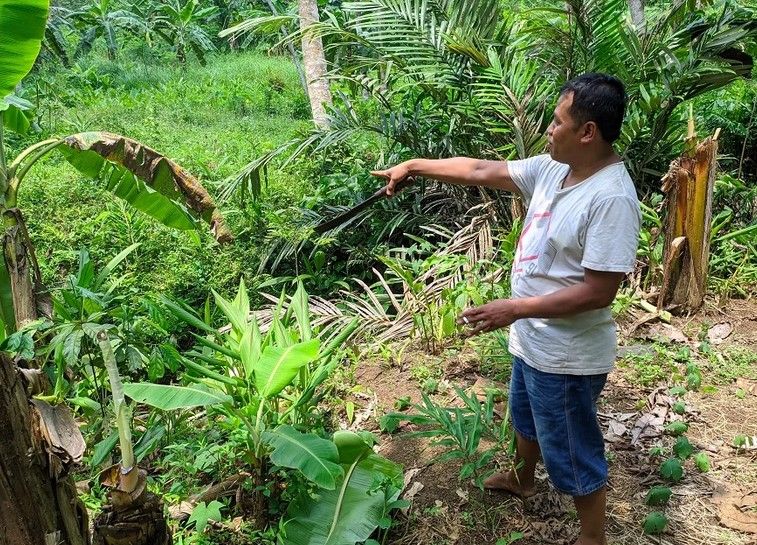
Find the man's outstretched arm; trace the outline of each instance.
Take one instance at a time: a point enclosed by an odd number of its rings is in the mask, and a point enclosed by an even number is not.
[[[393,195],[395,185],[409,176],[420,176],[454,184],[482,186],[519,193],[519,191],[512,179],[506,161],[497,161],[485,160],[463,157],[456,157],[447,159],[412,159],[385,170],[372,171],[372,175],[387,179],[387,196]]]
[[[605,272],[585,269],[584,281],[569,287],[563,288],[546,295],[514,299],[498,299],[478,307],[466,310],[461,315],[458,323],[466,323],[473,326],[472,334],[486,332],[505,327],[522,318],[559,318],[610,306],[626,273],[618,272]]]

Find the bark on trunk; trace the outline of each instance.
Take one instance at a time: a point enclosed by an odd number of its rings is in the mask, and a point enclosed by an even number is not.
[[[15,224],[6,227],[3,242],[4,257],[10,281],[14,309],[16,329],[20,329],[28,323],[37,319],[37,304],[34,287],[32,283],[33,257],[30,253],[26,243],[26,232],[22,217],[17,210],[9,210],[5,213],[14,216]]]
[[[0,354],[0,464],[0,542],[4,545],[85,545],[89,543],[86,511],[79,501],[73,480],[65,474],[69,464],[68,453],[50,445],[50,442],[74,443],[79,448],[83,443],[82,437],[62,437],[68,434],[78,434],[78,428],[72,429],[68,425],[71,421],[64,407],[51,407],[41,402],[36,407],[30,404],[25,375],[33,375],[34,371],[26,370],[22,372],[5,354]],[[58,419],[58,423],[65,421],[67,425],[56,429],[56,422],[45,423],[47,417]]]
[[[691,150],[674,161],[663,180],[663,191],[667,194],[664,259],[664,274],[658,307],[673,306],[686,310],[696,310],[702,305],[706,294],[712,214],[712,204],[717,157],[717,133],[697,145],[695,136],[689,139]]]
[[[631,14],[632,21],[634,25],[638,30],[643,31],[645,28],[646,23],[645,16],[645,0],[629,0],[629,6]]]
[[[308,92],[314,123],[320,128],[325,128],[329,125],[325,106],[331,104],[332,99],[326,74],[327,70],[322,40],[320,37],[312,37],[304,33],[302,39],[302,51],[308,88]],[[319,21],[317,0],[299,0],[299,16],[301,29],[305,29]]]

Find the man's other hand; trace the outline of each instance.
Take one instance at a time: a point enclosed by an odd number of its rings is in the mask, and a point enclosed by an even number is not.
[[[512,299],[497,299],[481,306],[469,309],[463,312],[458,319],[458,324],[470,325],[472,329],[469,334],[474,335],[485,332],[489,332],[504,327],[508,326],[518,319],[516,300]]]

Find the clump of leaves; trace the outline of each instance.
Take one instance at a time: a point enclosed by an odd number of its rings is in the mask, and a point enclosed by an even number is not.
[[[679,482],[683,476],[683,467],[680,460],[676,458],[670,458],[661,464],[659,471],[662,477],[672,482]]]
[[[685,433],[688,429],[688,423],[681,421],[675,421],[670,423],[665,427],[665,431],[675,436],[679,436]]]
[[[669,501],[672,494],[672,490],[668,487],[664,486],[656,486],[650,489],[645,499],[645,503],[650,506],[655,506],[666,505]]]
[[[644,532],[649,535],[657,535],[663,532],[667,526],[668,520],[664,513],[658,512],[653,512],[648,514],[643,523]]]
[[[698,452],[694,457],[694,461],[696,466],[700,472],[705,473],[710,470],[710,462],[709,458],[706,453],[702,452]]]
[[[689,441],[687,437],[681,435],[677,440],[673,448],[673,452],[679,459],[684,460],[688,459],[694,452],[694,448]]]

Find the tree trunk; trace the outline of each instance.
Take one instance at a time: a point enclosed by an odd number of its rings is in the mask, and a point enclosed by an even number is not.
[[[675,306],[683,310],[696,310],[703,304],[707,286],[713,194],[716,165],[718,133],[698,144],[691,125],[687,145],[688,150],[671,164],[670,168],[663,180],[663,190],[667,195],[663,279],[658,307]]]
[[[326,77],[326,62],[321,38],[310,36],[304,32],[302,39],[302,51],[308,88],[308,92],[313,119],[318,128],[327,128],[328,122],[325,106],[331,104],[332,100],[328,81]],[[299,16],[301,29],[305,29],[319,21],[317,0],[299,0]]]
[[[26,230],[20,214],[16,209],[6,210],[6,227],[3,239],[3,249],[5,262],[9,277],[15,317],[15,329],[20,329],[25,325],[37,318],[37,303],[31,275],[33,268],[33,257],[30,253],[26,243]]]
[[[33,385],[27,378],[35,375],[35,370],[21,370],[5,354],[0,354],[0,466],[0,543],[8,545],[85,545],[89,543],[86,511],[78,500],[75,485],[65,470],[83,453],[83,441],[70,415],[64,406],[52,407],[39,400],[30,405],[27,385]]]
[[[641,32],[645,30],[646,23],[645,14],[645,0],[629,0],[629,6],[631,14],[632,21],[637,30]]]

